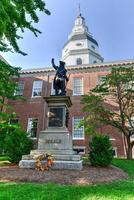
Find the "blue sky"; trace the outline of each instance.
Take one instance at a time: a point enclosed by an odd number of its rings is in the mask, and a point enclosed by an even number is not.
[[[83,16],[85,17],[87,26],[89,27],[89,31],[93,34],[94,38],[98,41],[100,50],[100,54],[103,56],[105,61],[111,61],[129,59],[134,59],[134,0],[45,0],[47,7],[51,12],[51,16],[44,15],[40,13],[40,21],[38,25],[36,25],[43,33],[36,38],[31,32],[27,31],[25,32],[23,40],[19,41],[19,44],[22,50],[28,53],[28,55],[24,56],[14,53],[5,53],[3,54],[5,58],[10,64],[15,66],[19,66],[26,69],[26,68],[51,67],[50,61],[53,56],[57,62],[58,62],[61,57],[61,51],[64,44],[67,40],[68,35],[71,31],[78,11],[78,4],[81,3],[81,11]]]

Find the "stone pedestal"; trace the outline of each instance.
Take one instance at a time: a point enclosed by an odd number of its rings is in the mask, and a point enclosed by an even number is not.
[[[54,164],[52,168],[55,169],[70,169],[81,170],[82,168],[82,162],[81,157],[80,155],[76,155],[74,151],[73,152],[72,137],[67,130],[68,116],[68,109],[72,104],[70,98],[71,97],[61,96],[49,96],[51,97],[46,97],[44,98],[48,105],[47,122],[47,126],[46,130],[40,132],[39,137],[38,145],[38,149],[36,150],[32,150],[29,155],[27,155],[23,156],[21,162],[20,160],[19,166],[22,168],[34,168],[35,164],[34,157],[44,153],[49,153],[53,155],[54,159]],[[41,161],[44,162],[46,161]]]

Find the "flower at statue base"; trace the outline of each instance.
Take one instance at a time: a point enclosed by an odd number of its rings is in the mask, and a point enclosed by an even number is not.
[[[38,171],[42,171],[49,170],[51,168],[54,163],[53,158],[51,154],[42,154],[38,156],[34,159],[36,159],[35,164],[35,169],[40,170]],[[44,168],[41,163],[42,160],[46,160],[47,161],[44,166]]]
[[[38,160],[40,159],[36,160],[35,164],[35,168],[38,170],[40,170],[42,168],[40,160]]]

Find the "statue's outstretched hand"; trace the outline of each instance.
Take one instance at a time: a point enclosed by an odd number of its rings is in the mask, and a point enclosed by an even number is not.
[[[54,63],[54,58],[52,58],[51,62]]]

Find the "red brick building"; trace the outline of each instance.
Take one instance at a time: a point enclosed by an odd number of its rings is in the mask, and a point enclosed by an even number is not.
[[[99,53],[99,47],[97,42],[89,31],[85,23],[84,16],[83,18],[80,12],[75,21],[75,24],[71,33],[68,38],[68,40],[65,44],[62,51],[62,60],[66,62],[66,67],[68,71],[69,81],[67,84],[67,93],[71,98],[73,104],[70,109],[69,130],[70,134],[72,134],[74,149],[78,150],[82,154],[88,151],[89,136],[85,135],[84,128],[76,128],[78,123],[84,116],[81,110],[82,106],[80,103],[81,96],[89,92],[90,89],[94,88],[97,84],[101,84],[102,78],[103,77],[110,73],[112,67],[126,66],[130,66],[134,64],[134,61],[124,61],[108,63],[103,63],[103,59]],[[18,84],[18,89],[15,94],[25,97],[25,101],[20,100],[16,101],[9,101],[9,105],[13,105],[13,109],[17,115],[17,119],[21,124],[23,129],[28,132],[31,137],[37,142],[40,131],[44,130],[46,126],[46,120],[47,106],[43,98],[45,96],[50,96],[53,92],[53,80],[55,73],[54,68],[45,68],[41,69],[32,69],[22,70],[19,80],[17,80]],[[123,135],[117,130],[111,127],[103,127],[98,131],[109,135],[112,142],[115,156],[124,157],[125,153]]]
[[[30,135],[36,142],[38,139],[39,132],[45,129],[46,125],[46,119],[47,107],[44,101],[43,96],[50,96],[53,92],[52,83],[54,77],[55,71],[51,68],[42,68],[44,69],[23,70],[20,77],[18,81],[18,89],[16,94],[24,97],[26,100],[9,101],[9,105],[13,105],[13,109],[17,114],[17,119],[21,124],[24,130],[29,132]],[[70,134],[72,134],[74,149],[79,149],[80,152],[83,153],[88,150],[89,136],[84,134],[84,128],[77,129],[75,128],[80,119],[83,118],[84,115],[81,110],[82,106],[80,103],[81,95],[88,93],[90,89],[94,88],[97,84],[101,84],[101,78],[107,75],[110,71],[112,67],[125,66],[132,66],[134,63],[134,61],[121,61],[123,62],[109,63],[93,64],[77,66],[66,67],[68,71],[69,79],[67,86],[67,93],[71,98],[73,104],[70,109],[69,130]],[[117,130],[111,127],[102,127],[99,131],[102,133],[109,134],[112,142],[115,155],[121,157],[125,156],[123,135]],[[33,127],[32,126],[34,120],[35,126],[34,131],[31,131]]]

